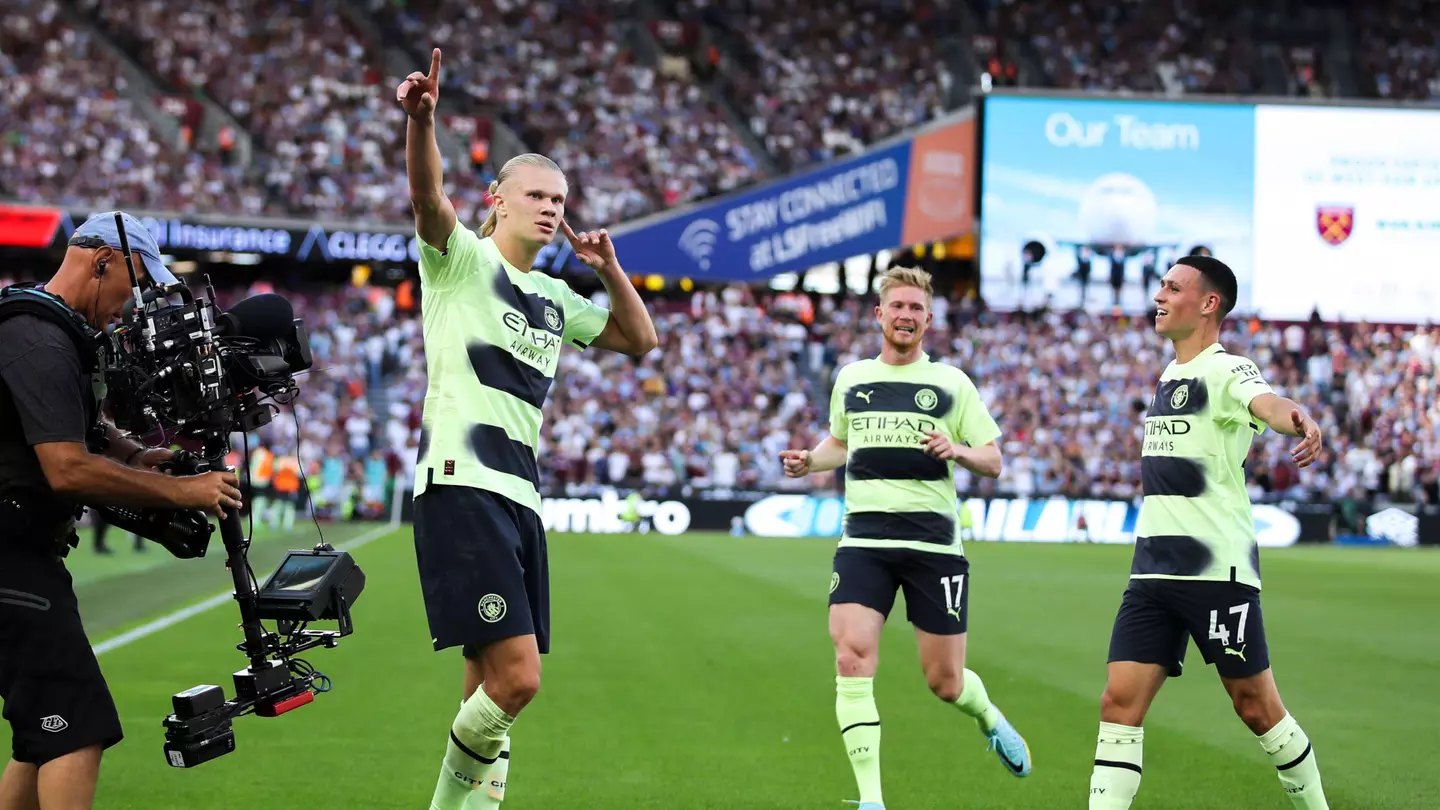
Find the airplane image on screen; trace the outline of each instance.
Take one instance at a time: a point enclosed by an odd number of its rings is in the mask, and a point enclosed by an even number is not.
[[[1080,305],[1087,305],[1094,260],[1103,258],[1109,270],[1108,280],[1112,293],[1112,306],[1120,306],[1122,291],[1128,281],[1138,281],[1145,304],[1168,265],[1181,255],[1214,255],[1204,240],[1187,244],[1180,237],[1156,233],[1158,205],[1155,195],[1143,181],[1129,173],[1115,172],[1100,176],[1086,188],[1079,203],[1074,232],[1060,236],[1035,234],[1023,243],[1020,255],[1022,300],[1028,300],[1032,273],[1054,250],[1074,251],[1075,267],[1069,277],[1079,285]],[[1140,260],[1139,279],[1126,279],[1126,267],[1135,257]]]

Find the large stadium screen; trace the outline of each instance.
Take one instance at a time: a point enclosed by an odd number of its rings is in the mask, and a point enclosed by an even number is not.
[[[1440,185],[1440,110],[1260,105],[1256,111],[1255,220],[1257,273],[1254,284],[1255,305],[1267,318],[1304,319],[1316,308],[1325,319],[1365,319],[1384,322],[1427,322],[1440,316]]]
[[[1175,258],[1202,246],[1234,268],[1239,282],[1239,309],[1249,307],[1254,266],[1254,108],[1250,105],[1005,96],[989,96],[985,102],[984,119],[980,248],[982,289],[988,305],[998,309],[1038,306],[1142,312],[1149,308],[1160,278]]]

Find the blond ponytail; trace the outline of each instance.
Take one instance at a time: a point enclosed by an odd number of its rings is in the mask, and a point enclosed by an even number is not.
[[[498,223],[498,215],[496,206],[492,204],[480,229],[480,235],[482,239],[491,236],[494,232]],[[498,193],[500,186],[499,179],[491,182],[488,191],[492,198]]]
[[[513,157],[504,164],[498,174],[496,179],[490,185],[488,191],[491,196],[498,194],[502,186],[518,166],[533,166],[550,169],[560,173],[564,177],[563,172],[556,163],[547,157],[536,153],[527,153]],[[498,211],[496,206],[492,205],[480,229],[480,238],[485,238],[493,235],[498,225]]]

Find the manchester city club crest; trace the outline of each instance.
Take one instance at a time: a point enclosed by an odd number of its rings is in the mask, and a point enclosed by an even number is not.
[[[507,606],[505,600],[497,594],[492,593],[484,596],[479,603],[479,612],[482,619],[488,623],[494,623],[503,619],[507,611]]]
[[[544,313],[547,326],[552,330],[558,330],[562,324],[557,310],[553,307],[547,306]]]
[[[929,411],[934,409],[938,403],[938,397],[934,390],[927,388],[922,388],[915,394],[915,402],[917,407],[924,411]]]
[[[1182,384],[1173,391],[1170,403],[1173,410],[1180,410],[1188,401],[1189,393],[1187,384]]]
[[[1322,240],[1332,246],[1338,246],[1346,241],[1352,235],[1354,224],[1354,206],[1317,206],[1316,213],[1316,220],[1317,230]]]

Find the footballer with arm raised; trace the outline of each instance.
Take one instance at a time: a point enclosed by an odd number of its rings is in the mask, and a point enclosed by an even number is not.
[[[536,451],[545,401],[564,345],[605,349],[640,357],[659,343],[649,313],[620,265],[607,231],[575,233],[564,220],[567,178],[550,159],[533,153],[508,160],[490,187],[494,205],[478,233],[460,223],[442,185],[441,159],[434,132],[442,54],[435,48],[429,74],[411,73],[396,90],[407,117],[406,162],[420,251],[423,332],[428,377],[415,486],[415,540],[422,591],[434,650],[461,647],[465,666],[463,702],[452,726],[431,810],[494,808],[503,799],[512,723],[540,689],[541,655],[549,651],[549,594],[546,538],[541,520]],[[574,292],[560,279],[530,270],[539,251],[552,240],[562,230],[580,259],[598,274],[613,303],[609,312]]]
[[[1156,296],[1156,331],[1172,343],[1176,357],[1164,369],[1143,423],[1142,470],[1143,499],[1130,578],[1112,630],[1089,803],[1090,810],[1127,810],[1142,780],[1143,719],[1166,678],[1180,676],[1189,639],[1193,638],[1205,662],[1214,666],[1237,712],[1273,764],[1288,798],[1301,810],[1327,809],[1315,756],[1307,736],[1283,705],[1271,671],[1261,607],[1259,550],[1243,467],[1253,438],[1267,428],[1299,439],[1291,455],[1300,468],[1312,464],[1321,449],[1321,429],[1294,401],[1275,395],[1252,360],[1230,354],[1219,343],[1221,323],[1236,303],[1237,283],[1231,268],[1212,256],[1187,256],[1168,271]]]

